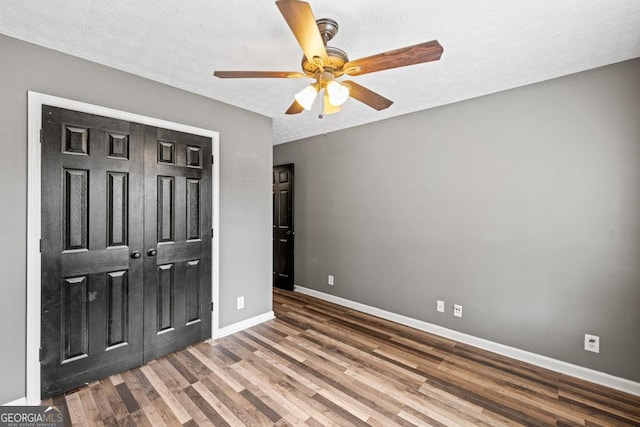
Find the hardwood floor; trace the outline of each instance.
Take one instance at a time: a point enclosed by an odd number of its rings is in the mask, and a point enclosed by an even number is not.
[[[640,425],[640,397],[609,389],[422,332],[304,295],[276,290],[274,294],[274,309],[277,319],[221,339],[196,345],[150,363],[47,400],[43,404],[63,405],[73,425],[212,426],[289,425],[456,426],[460,425],[613,426]]]

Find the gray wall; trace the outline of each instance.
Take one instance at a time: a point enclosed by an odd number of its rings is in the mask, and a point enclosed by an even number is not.
[[[640,382],[640,66],[638,59],[537,84],[334,133],[274,147],[274,164],[295,163],[296,284],[401,314],[476,336]],[[601,336],[601,354],[592,354],[582,350],[585,332]],[[452,304],[463,304],[463,319],[453,318]],[[446,314],[436,313],[436,299],[446,300]],[[335,286],[327,286],[327,274],[335,275]]]
[[[271,311],[271,206],[272,128],[270,119],[199,96],[106,67],[6,37],[0,36],[0,175],[0,269],[2,273],[0,282],[0,404],[25,396],[26,272],[27,167],[27,91],[31,90],[213,130],[220,131],[220,327]],[[235,311],[235,297],[245,295],[245,310]]]

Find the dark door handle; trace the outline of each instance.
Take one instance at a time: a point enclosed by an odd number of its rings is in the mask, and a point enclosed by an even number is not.
[[[152,249],[147,252],[148,257],[149,256],[152,257],[157,255],[157,251],[154,249]]]
[[[286,235],[295,235],[295,232],[291,230],[288,230],[286,233]]]
[[[141,256],[141,252],[139,251],[135,251],[131,253],[131,258],[136,259],[140,258]]]

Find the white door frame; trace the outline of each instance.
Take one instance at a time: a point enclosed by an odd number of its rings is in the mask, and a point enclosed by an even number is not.
[[[27,222],[27,282],[26,391],[27,405],[39,405],[41,401],[40,386],[40,366],[39,355],[41,326],[41,257],[40,250],[41,228],[41,151],[40,137],[42,118],[42,105],[48,105],[163,128],[212,138],[212,153],[215,159],[212,169],[212,198],[213,220],[212,227],[215,231],[212,242],[212,298],[214,309],[211,314],[212,337],[217,337],[219,328],[219,200],[219,133],[215,131],[181,124],[95,105],[29,91],[28,96],[28,199]]]

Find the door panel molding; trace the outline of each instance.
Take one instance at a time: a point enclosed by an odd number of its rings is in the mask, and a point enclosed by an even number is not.
[[[40,250],[41,228],[41,161],[42,157],[40,139],[42,120],[42,106],[46,105],[138,123],[211,138],[213,158],[219,158],[219,133],[214,131],[82,102],[29,91],[28,96],[28,189],[27,238],[27,330],[26,367],[26,403],[32,405],[40,404],[40,366],[39,357],[41,326],[41,257]],[[215,310],[211,312],[211,325],[212,337],[219,336],[219,208],[220,193],[219,182],[219,160],[213,163],[211,175],[212,195],[212,225],[215,231],[212,241],[211,261],[212,277],[211,292]],[[65,145],[68,150],[80,156],[87,154],[82,129],[69,129]],[[109,157],[128,158],[128,140],[121,135],[113,134],[110,142]],[[192,167],[197,167],[204,160],[199,157],[199,153],[189,153]],[[167,161],[169,155],[174,156],[174,153],[163,152],[163,160]]]

